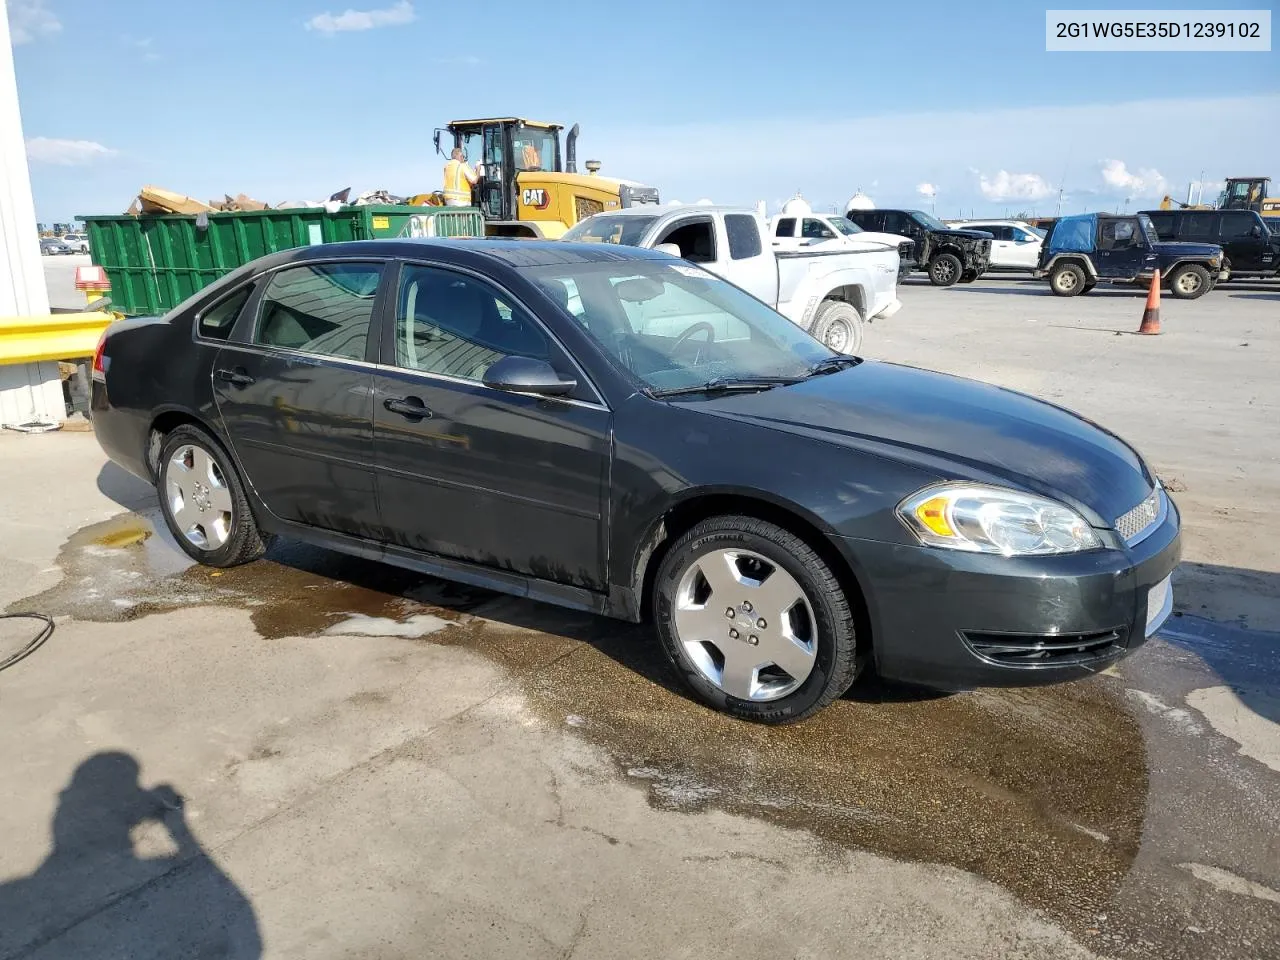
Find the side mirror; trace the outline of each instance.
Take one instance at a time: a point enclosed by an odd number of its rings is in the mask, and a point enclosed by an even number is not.
[[[485,373],[483,382],[488,387],[509,392],[551,396],[563,396],[576,388],[577,380],[562,380],[548,362],[538,359],[515,356],[507,356],[491,365]]]
[[[682,258],[682,253],[678,245],[673,243],[665,242],[658,244],[654,247],[655,251],[664,253],[677,258]]]

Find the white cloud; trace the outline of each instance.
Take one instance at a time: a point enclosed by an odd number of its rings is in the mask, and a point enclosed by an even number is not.
[[[1156,196],[1166,194],[1168,185],[1166,178],[1156,169],[1143,168],[1133,172],[1129,171],[1125,162],[1115,159],[1100,160],[1102,179],[1107,187],[1114,191],[1131,196]]]
[[[26,148],[29,159],[33,162],[65,166],[82,166],[117,155],[117,151],[94,141],[37,137],[26,140]]]
[[[416,19],[413,4],[407,0],[400,0],[387,8],[362,11],[351,9],[337,15],[326,12],[312,17],[305,25],[307,30],[315,30],[330,36],[338,32],[363,31],[382,27],[408,24]]]
[[[62,31],[62,25],[56,15],[45,6],[46,0],[9,0],[7,7],[12,42],[15,46],[33,42],[38,39],[50,37]]]
[[[928,182],[920,182],[916,188],[916,192],[923,197],[930,198],[935,197],[938,191],[936,185]]]
[[[1054,193],[1053,189],[1041,175],[1033,173],[1011,173],[1001,168],[993,177],[988,177],[984,174],[979,173],[979,188],[983,196],[990,201],[1021,200],[1038,200],[1046,198]]]

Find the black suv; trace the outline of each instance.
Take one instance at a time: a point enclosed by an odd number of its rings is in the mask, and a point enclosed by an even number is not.
[[[847,218],[863,229],[907,236],[915,242],[915,267],[928,272],[931,282],[937,286],[949,286],[957,282],[969,283],[981,276],[989,264],[992,234],[981,230],[953,229],[923,211],[898,209],[848,210]]]
[[[1145,211],[1162,241],[1187,241],[1217,244],[1223,248],[1226,259],[1223,269],[1228,272],[1228,277],[1280,277],[1280,235],[1271,228],[1257,212],[1249,210],[1157,210]]]

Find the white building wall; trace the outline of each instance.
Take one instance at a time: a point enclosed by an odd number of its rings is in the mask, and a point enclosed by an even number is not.
[[[50,310],[36,231],[36,221],[18,99],[6,0],[0,0],[0,316],[46,316]],[[33,420],[64,420],[65,408],[56,362],[17,365],[0,365],[0,425],[21,423]]]

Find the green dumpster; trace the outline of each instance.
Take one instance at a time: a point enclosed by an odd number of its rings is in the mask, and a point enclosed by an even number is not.
[[[396,205],[343,206],[333,214],[322,208],[306,208],[185,215],[121,215],[83,216],[93,262],[104,268],[111,283],[112,309],[131,316],[161,314],[241,265],[270,253],[313,244],[407,236],[484,237],[484,221],[479,209]]]

